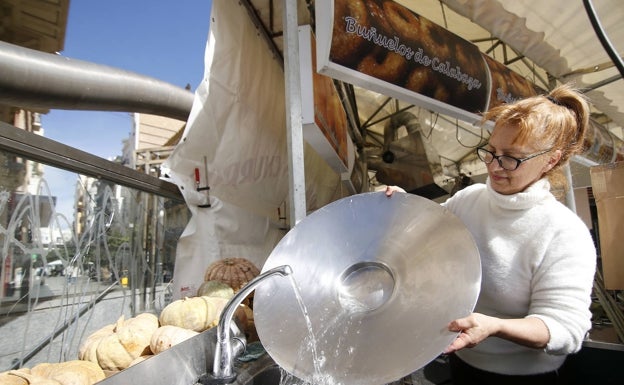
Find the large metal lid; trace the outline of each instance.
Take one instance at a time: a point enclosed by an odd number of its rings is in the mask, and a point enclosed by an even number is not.
[[[479,255],[474,241],[462,222],[445,208],[427,199],[413,195],[398,193],[389,198],[382,192],[361,194],[341,199],[318,210],[299,222],[276,246],[263,267],[263,271],[285,264],[292,266],[294,279],[309,317],[309,325],[305,319],[290,280],[286,278],[274,278],[266,281],[256,289],[254,300],[254,318],[260,340],[269,354],[282,368],[299,378],[315,384],[377,385],[392,382],[419,369],[437,357],[458,335],[447,330],[448,322],[472,313],[480,289],[481,271]]]

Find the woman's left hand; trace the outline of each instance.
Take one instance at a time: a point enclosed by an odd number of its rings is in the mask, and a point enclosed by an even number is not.
[[[550,334],[547,326],[540,318],[528,316],[523,318],[513,319],[505,319],[489,316],[479,313],[473,313],[466,317],[454,320],[448,326],[448,331],[461,332],[453,343],[446,349],[444,353],[450,353],[465,348],[470,348],[475,346],[490,336],[496,336],[527,347],[538,349],[544,349],[547,345],[550,339]]]
[[[473,313],[466,317],[454,320],[448,326],[448,331],[459,332],[460,333],[453,343],[443,352],[446,354],[465,348],[472,348],[490,336],[497,333],[497,329],[498,319],[478,313]]]
[[[386,186],[385,195],[389,197],[391,197],[392,196],[394,192],[400,192],[405,193],[406,191],[402,188],[397,186],[391,185],[390,186]]]

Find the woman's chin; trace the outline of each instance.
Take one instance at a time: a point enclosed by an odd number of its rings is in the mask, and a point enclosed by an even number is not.
[[[493,190],[500,194],[508,195],[514,193],[510,191],[511,187],[509,183],[509,179],[505,177],[490,175],[490,183]]]

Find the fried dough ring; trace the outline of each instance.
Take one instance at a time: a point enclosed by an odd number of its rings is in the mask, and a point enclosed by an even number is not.
[[[368,27],[370,24],[368,10],[364,0],[335,0],[333,29],[330,53],[330,58],[333,62],[350,67],[353,67],[365,54],[370,42],[361,37],[356,34],[346,32],[346,26],[345,17],[350,16],[354,18],[359,24]]]
[[[396,33],[394,29],[391,25],[387,19],[387,17],[382,5],[380,4],[378,0],[368,0],[366,3],[371,20],[372,26],[376,27],[378,33],[384,35],[389,38],[392,38]]]
[[[357,67],[358,71],[369,75],[381,80],[397,85],[402,85],[405,78],[408,67],[408,61],[398,53],[390,51],[382,47],[377,47],[372,53],[364,57]]]
[[[418,16],[403,6],[393,1],[385,1],[383,4],[383,9],[389,23],[399,36],[401,38],[406,40],[410,43],[417,42],[420,38],[421,34],[420,27],[420,20]]]
[[[431,97],[433,97],[434,92],[436,85],[434,81],[431,76],[430,71],[428,68],[420,66],[413,69],[409,74],[407,78],[405,88],[414,92]]]

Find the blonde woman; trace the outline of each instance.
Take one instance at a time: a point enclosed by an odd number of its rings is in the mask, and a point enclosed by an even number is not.
[[[477,149],[477,155],[487,165],[488,177],[485,184],[474,184],[458,192],[442,204],[461,219],[473,235],[480,253],[482,265],[482,287],[474,312],[463,319],[449,320],[449,330],[458,332],[458,337],[448,348],[453,384],[553,384],[564,383],[559,370],[567,355],[578,351],[591,325],[590,300],[596,263],[596,250],[588,229],[578,216],[557,200],[551,192],[551,182],[561,184],[560,169],[573,155],[581,152],[589,117],[589,106],[582,94],[568,85],[561,85],[546,95],[537,96],[499,106],[485,113],[483,119],[495,122],[488,144]],[[390,185],[385,192],[389,196],[402,189]]]

